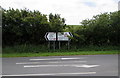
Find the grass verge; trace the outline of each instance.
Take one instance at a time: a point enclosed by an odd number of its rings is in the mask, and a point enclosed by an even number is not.
[[[42,52],[38,53],[3,53],[2,57],[33,57],[46,56],[64,56],[77,55],[98,55],[102,54],[100,55],[107,54],[120,54],[120,51],[118,50],[114,50],[116,51],[85,51],[71,52],[44,52],[40,53]]]

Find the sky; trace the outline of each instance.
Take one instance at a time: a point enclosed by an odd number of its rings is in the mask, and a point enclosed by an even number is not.
[[[60,14],[62,18],[65,18],[67,26],[68,25],[80,25],[80,22],[85,19],[90,19],[95,15],[107,12],[113,12],[118,10],[118,4],[119,0],[0,0],[0,6],[5,9],[13,8],[16,9],[24,9],[26,8],[33,11],[33,10],[37,10],[41,12],[43,14],[49,15],[51,13],[56,14]]]

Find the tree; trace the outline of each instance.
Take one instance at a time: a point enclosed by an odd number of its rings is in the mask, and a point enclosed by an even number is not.
[[[111,25],[110,29],[110,33],[109,37],[110,39],[110,43],[114,45],[120,45],[120,11],[115,12],[111,13],[110,14],[110,20],[111,22],[110,27]]]
[[[66,24],[65,23],[65,19],[60,17],[60,15],[58,14],[53,15],[51,12],[49,15],[49,21],[51,29],[51,31],[55,32],[58,31],[56,32],[61,31],[63,31],[64,27],[65,29]]]
[[[3,9],[2,12],[3,16],[2,14],[3,28],[3,45],[11,45],[9,46],[13,45],[26,44],[43,44],[45,43],[45,39],[44,36],[46,32],[55,31],[62,31],[65,25],[65,23],[64,25],[65,21],[64,18],[61,18],[60,15],[56,14],[54,15],[50,14],[49,17],[49,22],[47,16],[48,15],[42,14],[38,11],[31,11],[28,9],[20,9],[22,10],[17,9],[9,8],[9,10],[7,10]]]
[[[81,24],[82,28],[79,29],[76,33],[79,35],[83,35],[84,37],[84,44],[91,45],[91,44],[94,45],[100,45],[98,46],[103,45],[108,45],[110,44],[115,45],[119,45],[120,43],[120,39],[119,34],[120,36],[119,32],[120,34],[120,22],[119,24],[120,20],[119,21],[120,17],[120,13],[118,12],[114,12],[110,13],[105,13],[94,16],[93,17],[92,19],[87,19],[82,21]],[[81,37],[77,38],[80,39],[80,38]]]
[[[34,44],[40,44],[44,42],[45,41],[44,36],[47,31],[49,31],[50,28],[47,17],[46,15],[42,14],[38,11],[35,11],[33,12],[29,10],[25,9],[21,10],[17,9],[15,11],[12,7],[12,10],[11,8],[8,10],[2,10],[3,14],[2,18],[3,24],[3,45],[7,45],[22,44],[27,44],[25,43]]]

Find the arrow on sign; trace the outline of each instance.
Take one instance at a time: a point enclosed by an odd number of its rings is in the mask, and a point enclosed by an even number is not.
[[[45,39],[49,41],[56,41],[56,33],[54,32],[47,32],[45,35]]]

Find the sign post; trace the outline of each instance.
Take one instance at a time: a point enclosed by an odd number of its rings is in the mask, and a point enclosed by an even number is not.
[[[68,40],[68,50],[70,47],[70,42]]]
[[[51,41],[52,43],[53,41],[52,46],[55,51],[55,45],[56,37],[56,33],[54,32],[48,32],[45,34],[45,38],[48,42],[48,47],[50,50],[51,46]]]
[[[63,41],[67,41],[68,42],[67,46],[68,44],[68,50],[70,47],[70,40],[72,40],[68,37],[73,37],[73,35],[69,32],[48,32],[45,34],[45,38],[48,42],[48,46],[50,49],[50,42],[53,42],[53,47],[54,51],[56,48],[56,44],[57,44],[59,49],[61,49],[61,43],[59,42]],[[57,43],[58,41],[58,45]],[[55,44],[55,42],[56,42],[56,43]]]
[[[60,44],[61,45],[59,40],[59,49],[61,48]]]

